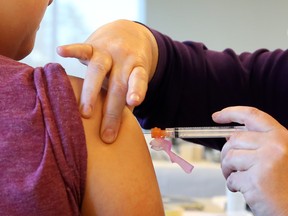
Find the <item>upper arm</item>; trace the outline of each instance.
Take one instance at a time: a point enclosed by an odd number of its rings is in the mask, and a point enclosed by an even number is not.
[[[123,113],[121,126],[118,137],[114,143],[110,144],[103,143],[99,136],[100,126],[102,115],[102,108],[105,95],[101,92],[97,100],[96,108],[91,119],[83,119],[83,123],[85,132],[88,155],[87,175],[86,184],[85,195],[82,207],[82,211],[83,215],[153,215],[164,215],[161,197],[150,155],[143,135],[138,123],[131,112],[126,108]],[[73,78],[71,82],[77,98],[79,99],[80,92],[82,87],[81,80]]]

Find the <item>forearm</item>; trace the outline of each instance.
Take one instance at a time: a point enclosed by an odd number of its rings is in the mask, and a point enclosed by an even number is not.
[[[169,38],[153,30],[155,38],[156,37],[159,49],[159,56],[157,68],[153,78],[150,82],[148,92],[145,100],[143,104],[135,109],[135,113],[144,128],[149,128],[155,126],[160,126],[164,127],[173,126],[210,125],[212,122],[211,117],[211,113],[224,107],[234,105],[252,105],[279,116],[288,120],[286,116],[280,115],[281,111],[270,102],[280,103],[281,99],[286,97],[288,91],[286,87],[285,81],[288,74],[288,64],[285,60],[288,56],[287,52],[278,50],[271,52],[264,50],[259,50],[253,53],[244,53],[240,55],[235,54],[231,49],[220,52],[208,50],[203,44],[192,42],[181,43],[173,41]],[[287,102],[280,105],[287,107]]]
[[[288,108],[288,104],[285,99],[288,92],[285,81],[287,79],[288,63],[288,56],[286,51],[277,50],[272,52],[263,49],[255,51],[254,53],[245,53],[238,55],[228,48],[222,52],[208,50],[202,43],[188,42],[182,43],[172,40],[168,37],[156,31],[152,30],[157,41],[159,52],[158,64],[153,78],[150,82],[145,101],[140,106],[136,108],[134,112],[143,128],[160,127],[191,126],[209,126],[214,124],[211,118],[211,114],[216,111],[228,106],[239,105],[247,105],[256,107],[269,113],[281,122],[282,124],[288,121],[288,115],[286,111]]]
[[[212,124],[211,115],[213,112],[225,106],[231,105],[236,100],[246,104],[248,93],[245,93],[245,87],[248,81],[243,72],[240,63],[234,64],[237,60],[236,54],[232,51],[228,50],[222,53],[210,51],[201,43],[190,42],[182,43],[174,41],[158,32],[153,31],[158,43],[159,55],[158,64],[153,78],[150,82],[146,98],[143,104],[135,109],[135,113],[143,128],[150,128],[155,126],[162,127],[187,126],[205,126]],[[226,71],[233,72],[228,77],[225,75]],[[219,64],[220,59],[223,63]]]

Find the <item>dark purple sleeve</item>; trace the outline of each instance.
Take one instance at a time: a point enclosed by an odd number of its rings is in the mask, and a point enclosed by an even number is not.
[[[148,91],[144,102],[135,109],[134,113],[143,128],[148,129],[154,127],[199,126],[208,126],[215,125],[210,117],[212,113],[228,106],[241,105],[247,105],[256,107],[270,114],[286,127],[288,126],[288,52],[281,50],[269,51],[265,49],[260,49],[252,53],[244,53],[237,55],[232,49],[227,49],[221,52],[209,50],[201,43],[189,41],[185,42],[174,41],[168,37],[154,30],[151,30],[157,41],[159,52],[159,56],[157,68],[154,76],[149,85]],[[221,149],[223,144],[223,140],[213,142],[208,142],[203,144],[217,149]]]

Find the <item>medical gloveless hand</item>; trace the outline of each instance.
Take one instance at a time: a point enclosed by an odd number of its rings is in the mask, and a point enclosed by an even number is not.
[[[105,102],[104,115],[102,122],[101,131],[102,138],[104,142],[111,143],[116,139],[121,119],[122,112],[126,103],[132,109],[143,101],[147,90],[148,84],[154,74],[158,59],[158,51],[156,41],[150,30],[141,24],[126,20],[120,20],[104,25],[97,30],[82,44],[74,44],[58,47],[58,54],[64,57],[72,57],[78,59],[87,66],[86,77],[83,85],[83,89],[80,102],[81,110],[83,116],[89,118],[94,109],[93,105],[103,84],[108,76],[109,78],[108,84],[106,83],[108,94]]]
[[[227,186],[232,191],[239,191],[243,194],[246,201],[255,216],[284,216],[288,214],[288,184],[287,180],[288,166],[288,132],[286,128],[281,125],[273,118],[269,115],[255,108],[238,106],[239,107],[229,107],[224,109],[219,112],[213,114],[213,120],[218,123],[225,123],[236,122],[245,125],[248,131],[241,131],[233,133],[224,146],[221,153],[222,169],[224,175],[227,180]]]

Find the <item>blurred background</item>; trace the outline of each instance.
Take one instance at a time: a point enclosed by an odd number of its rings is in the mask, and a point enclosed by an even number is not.
[[[35,66],[41,66],[49,62],[60,62],[66,69],[68,74],[83,77],[85,73],[85,67],[75,60],[59,58],[55,51],[57,46],[77,42],[83,42],[95,29],[108,22],[118,19],[126,19],[139,21],[168,35],[177,40],[190,40],[202,42],[210,49],[221,51],[226,48],[231,48],[239,53],[245,51],[253,51],[259,48],[266,48],[272,50],[278,48],[286,49],[288,42],[287,32],[288,28],[288,1],[280,0],[271,1],[267,0],[178,0],[108,0],[104,1],[90,0],[55,0],[48,9],[38,34],[34,51],[22,61]],[[241,198],[233,196],[226,191],[225,181],[222,175],[219,162],[219,152],[179,140],[171,140],[174,144],[174,151],[196,166],[191,174],[186,174],[178,165],[170,163],[165,153],[151,150],[152,157],[164,202],[167,209],[172,206],[183,209],[209,213],[209,215],[222,215],[226,208],[228,199],[241,203]],[[150,141],[150,134],[146,135],[147,145]]]
[[[273,1],[265,0],[244,0],[240,1],[234,0],[182,0],[178,1],[172,0],[108,0],[104,1],[96,0],[55,0],[48,9],[41,26],[37,39],[35,49],[31,55],[24,60],[33,65],[42,65],[51,61],[58,61],[65,64],[64,60],[58,57],[55,51],[56,46],[69,43],[82,42],[97,28],[106,23],[118,19],[126,19],[139,21],[168,35],[177,40],[191,40],[203,42],[209,49],[220,50],[227,48],[233,48],[236,52],[251,51],[264,47],[269,49],[282,48],[286,48],[288,41],[287,33],[288,27],[288,2],[284,0],[277,0]],[[82,71],[77,72],[77,63],[72,61],[67,64],[67,72],[82,75]]]
[[[26,58],[23,61],[34,66],[44,65],[48,62],[61,62],[69,74],[83,77],[86,68],[77,61],[70,59],[64,59],[58,56],[56,52],[56,48],[57,46],[71,43],[84,42],[89,35],[99,27],[108,22],[110,22],[116,19],[123,18],[131,20],[143,21],[143,14],[144,12],[142,4],[143,4],[142,0],[120,0],[122,1],[112,0],[101,1],[93,0],[55,0],[48,8],[39,30],[36,41],[35,48],[31,54]]]

